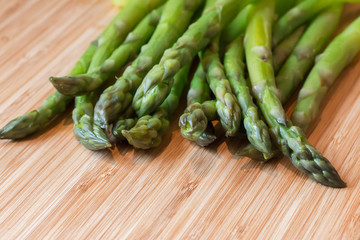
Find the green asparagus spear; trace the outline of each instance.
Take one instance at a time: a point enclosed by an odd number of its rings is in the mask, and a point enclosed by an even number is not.
[[[303,26],[296,31],[284,40],[274,48],[273,63],[275,71],[280,67],[282,63],[286,60],[295,46],[305,29],[305,27]],[[260,161],[264,163],[268,161],[271,158],[276,155],[281,155],[278,149],[273,148],[271,154],[267,156],[260,151],[255,148],[253,144],[249,143],[247,145],[243,146],[237,151],[236,155],[243,157],[248,157]],[[247,85],[249,85],[249,80],[247,80]]]
[[[207,82],[206,75],[201,64],[199,64],[197,69],[191,82],[190,88],[187,95],[187,107],[182,115],[179,120],[179,124],[181,131],[182,136],[187,139],[196,142],[200,146],[204,147],[212,143],[216,139],[215,132],[214,128],[211,122],[205,114],[204,110],[208,108],[206,102],[202,104],[205,101],[211,99],[211,91]],[[207,0],[203,13],[205,13],[211,10],[211,6],[217,1],[215,0]],[[213,103],[214,115],[217,115],[216,108],[216,103],[214,100]],[[232,29],[227,31],[230,35],[230,31],[238,27],[237,24],[233,24]],[[236,23],[241,23],[238,19]]]
[[[201,146],[206,146],[213,142],[216,138],[215,134],[211,136],[211,131],[206,130],[213,128],[210,121],[205,114],[204,111],[206,109],[206,105],[202,106],[202,103],[206,101],[211,99],[211,91],[207,82],[206,75],[201,64],[200,63],[197,69],[191,82],[190,88],[187,95],[187,107],[185,111],[182,115],[179,120],[179,124],[181,131],[181,135],[185,138],[196,143]],[[216,103],[214,102],[215,115],[216,113]]]
[[[335,5],[328,10],[326,10],[316,18],[313,21],[306,31],[306,33],[301,37],[301,41],[297,45],[293,53],[282,68],[281,72],[276,78],[276,83],[281,96],[281,100],[284,105],[296,89],[299,83],[307,72],[319,51],[329,38],[337,25],[341,12],[341,6]],[[250,146],[250,145],[239,151],[238,155],[247,156],[254,158],[259,159],[260,152],[256,153],[256,149]],[[281,64],[276,64],[277,60],[282,55],[279,50],[282,52],[287,51],[283,44],[292,37],[286,39],[275,48],[274,57],[274,67],[276,70],[276,66]],[[299,32],[299,28],[293,35]],[[278,153],[274,153],[271,155],[279,155]],[[286,74],[290,76],[286,77],[285,78]],[[305,51],[308,54],[304,54]],[[292,79],[298,79],[295,81]],[[265,162],[265,159],[261,160]]]
[[[284,40],[276,46],[273,50],[273,64],[275,73],[277,73],[282,66],[283,64],[288,58],[294,49],[300,38],[303,34],[305,30],[305,26],[300,26],[297,30]]]
[[[98,44],[98,48],[95,53],[92,60],[87,73],[98,72],[106,59],[108,59],[114,51],[125,39],[130,31],[132,31],[137,24],[150,12],[154,9],[163,4],[167,0],[132,0],[117,14],[105,30],[99,39]],[[96,89],[101,86],[106,79],[100,78],[91,78],[86,75],[79,78],[68,77],[60,78],[51,77],[50,80],[56,89],[63,94],[71,96],[79,96]]]
[[[273,49],[273,65],[276,73],[282,65],[285,60],[289,57],[306,28],[305,26],[300,26],[296,31],[286,38]],[[244,147],[240,148],[236,155],[243,157],[248,157],[259,161],[264,162],[268,161],[270,157],[265,158],[262,153],[253,146],[254,145],[250,143]],[[280,0],[284,5],[282,6],[278,6],[279,0],[276,2],[276,12],[280,17],[284,13],[285,9],[288,10],[290,1],[284,1]],[[278,150],[273,148],[270,156],[282,155]],[[298,3],[300,1],[297,1],[297,5]]]
[[[163,7],[159,7],[158,9],[154,10],[144,18],[134,30],[130,33],[128,35],[124,42],[119,46],[103,64],[101,68],[96,71],[78,75],[74,76],[56,77],[51,77],[50,80],[53,84],[60,85],[62,86],[63,91],[68,91],[64,89],[68,87],[72,89],[74,85],[78,86],[80,82],[84,87],[83,89],[89,88],[93,88],[92,84],[100,82],[104,82],[112,76],[124,66],[125,64],[134,59],[140,50],[141,47],[149,40],[158,24],[162,11]],[[82,92],[78,90],[76,94],[85,94],[88,90]]]
[[[166,50],[158,65],[153,67],[146,76],[135,94],[133,101],[133,106],[138,116],[142,116],[152,112],[162,103],[169,92],[172,85],[173,76],[177,73],[180,68],[191,62],[195,55],[207,46],[211,40],[213,38],[219,34],[223,27],[227,25],[235,16],[238,11],[241,4],[240,1],[232,0],[217,0],[213,6],[213,10],[206,12],[194,23],[187,30],[170,49]]]
[[[94,113],[93,108],[100,95],[101,91],[97,90],[95,92],[74,98],[76,102],[74,112],[75,112],[74,123],[74,133],[77,139],[87,148],[91,150],[96,150],[105,149],[112,145],[110,145],[109,140],[98,125],[94,124]],[[123,44],[123,45],[116,50],[115,54],[123,58],[117,63],[124,65],[129,61],[128,57],[130,52],[134,51],[135,53],[140,50],[140,48],[150,37],[154,29],[154,25],[156,25],[160,18],[161,8],[159,8],[147,15],[129,35],[132,40]],[[87,107],[86,111],[82,110]]]
[[[235,40],[239,35],[244,33],[245,32],[248,16],[251,11],[252,5],[250,4],[243,9],[239,12],[239,13],[230,24],[225,27],[221,35],[222,40],[220,41],[223,43],[229,43]]]
[[[305,45],[298,44],[297,46],[303,46],[299,50],[295,50],[294,52],[283,67],[281,73],[276,78],[277,86],[281,96],[281,100],[283,104],[287,102],[289,98],[294,92],[299,83],[293,84],[292,78],[299,78],[298,83],[302,80],[307,70],[301,71],[299,74],[300,69],[304,69],[303,61],[308,62],[311,57],[315,58],[316,53],[316,48],[318,49],[322,47],[317,46],[311,50],[312,45],[318,45],[315,43],[324,44],[326,40],[321,40],[331,33],[337,24],[337,21],[341,12],[341,7],[335,5],[332,9],[326,10],[313,21],[307,30],[306,37],[305,35],[301,38]],[[285,56],[290,54],[293,50],[291,46],[295,46],[305,29],[305,27],[300,27],[297,31],[280,43],[274,50],[274,68],[276,72],[277,66],[281,65],[281,59],[285,59]],[[261,152],[260,152],[250,144],[242,149],[236,154],[240,156],[245,156],[265,162],[265,158],[261,157]],[[299,53],[303,53],[302,49],[307,49],[308,54],[299,55]],[[285,73],[291,76],[287,77],[279,77]],[[310,42],[310,47],[306,46],[307,42]],[[281,154],[273,152],[273,156]],[[334,15],[337,11],[337,16]],[[314,60],[310,60],[311,63]]]
[[[172,88],[170,93],[162,105],[157,110],[154,115],[148,115],[141,117],[138,121],[135,126],[128,131],[124,130],[122,131],[123,135],[128,141],[132,145],[137,148],[146,149],[152,148],[157,146],[161,143],[162,137],[168,130],[170,126],[170,119],[176,109],[178,105],[184,88],[188,81],[188,76],[190,65],[183,67],[174,78],[174,84]]]
[[[299,93],[297,104],[292,114],[292,119],[296,125],[300,126],[304,130],[306,130],[312,120],[313,120],[319,115],[319,105],[330,87],[341,72],[352,60],[360,50],[360,16],[356,20],[331,42],[322,54],[318,57],[319,59],[310,73]]]
[[[93,124],[94,105],[100,94],[100,90],[96,90],[89,94],[81,96],[75,98],[75,107],[73,111],[73,120],[74,122],[73,131],[76,138],[80,143],[88,149],[93,150],[98,150],[105,149],[111,147],[111,144],[108,139],[105,133],[97,126]]]
[[[243,36],[240,36],[227,46],[224,60],[224,64],[227,76],[230,82],[231,87],[239,102],[244,120],[244,125],[247,134],[248,140],[252,143],[255,148],[263,153],[265,158],[271,157],[272,145],[267,125],[260,119],[257,106],[254,104],[252,96],[244,76],[245,66],[244,61],[244,57]]]
[[[158,63],[164,51],[174,43],[178,38],[185,31],[189,24],[194,13],[201,4],[202,0],[170,0],[166,4],[160,21],[155,31],[148,44],[144,46],[140,54],[131,65],[127,67],[122,77],[117,80],[115,84],[107,88],[101,96],[95,107],[95,122],[103,129],[108,130],[110,124],[117,120],[121,114],[131,103],[133,95],[148,71],[157,63]]]
[[[64,95],[57,91],[55,91],[46,99],[38,109],[29,112],[22,116],[16,118],[8,123],[4,128],[0,129],[0,139],[19,139],[24,138],[42,129],[46,126],[60,113],[65,111],[66,107],[70,102],[73,98]],[[70,75],[75,75],[84,73],[87,71],[98,44],[96,39],[90,45],[88,48],[80,58],[71,71]]]
[[[206,117],[209,121],[219,120],[219,116],[217,112],[217,106],[216,108],[217,102],[216,100],[208,100],[203,102],[202,101],[201,106],[202,110],[204,113]]]
[[[0,130],[0,139],[19,139],[24,138],[42,129],[46,126],[58,115],[65,110],[67,105],[70,103],[73,98],[64,95],[59,92],[60,91],[56,91],[49,96],[37,110],[32,111],[9,122],[4,128]],[[98,38],[97,40],[93,41],[85,52],[80,58],[72,70],[69,75],[73,76],[86,73],[92,61],[94,55],[97,49],[101,42],[102,36],[110,29],[114,29],[118,26],[120,26],[118,21],[113,20]],[[119,15],[123,14],[121,10]]]
[[[340,20],[342,9],[342,4],[336,5],[324,11],[313,20],[299,41],[291,55],[286,61],[276,77],[276,84],[281,94],[281,99],[282,103],[286,103],[292,95],[294,91],[304,79],[313,65],[316,57],[329,41],[332,35],[337,27]]]
[[[329,161],[316,149],[308,142],[305,135],[300,128],[293,125],[286,115],[281,103],[276,93],[275,79],[272,65],[271,52],[271,22],[273,18],[274,8],[274,0],[264,0],[256,5],[254,13],[250,17],[246,32],[245,41],[245,47],[247,64],[254,95],[261,110],[272,133],[276,139],[279,146],[284,155],[290,158],[295,167],[307,174],[312,179],[324,185],[332,187],[345,187],[346,185],[341,179],[336,171]]]
[[[238,102],[231,88],[230,83],[226,76],[224,67],[221,62],[219,52],[219,37],[217,37],[210,45],[204,53],[202,57],[201,62],[207,75],[207,78],[209,85],[217,100],[216,105],[221,124],[226,131],[226,136],[235,136],[239,129],[241,125],[241,110]]]
[[[296,6],[291,9],[280,18],[276,23],[274,27],[273,40],[273,45],[275,46],[284,39],[296,29],[308,21],[312,18],[322,10],[332,5],[337,3],[350,2],[355,2],[359,3],[360,0],[306,0],[296,5]]]
[[[187,96],[187,106],[188,106],[195,103],[201,103],[203,102],[211,99],[211,91],[207,82],[207,79],[206,74],[201,63],[198,66],[193,78],[190,84],[190,87]]]

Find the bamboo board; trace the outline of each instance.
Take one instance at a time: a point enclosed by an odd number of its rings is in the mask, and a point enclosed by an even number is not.
[[[112,150],[94,153],[83,148],[73,137],[70,109],[46,131],[19,142],[0,141],[0,239],[7,239],[179,239],[360,239],[360,120],[360,55],[351,64],[341,75],[332,89],[322,114],[309,139],[334,165],[348,185],[346,189],[331,189],[315,183],[299,173],[286,158],[264,165],[246,158],[240,159],[234,156],[238,142],[220,137],[210,148],[202,149],[181,138],[175,118],[171,127],[171,133],[165,136],[161,147],[148,151],[135,151],[125,143]],[[0,120],[1,126],[13,118],[37,107],[53,90],[47,77],[67,74],[89,43],[106,25],[117,11],[108,0],[64,0],[60,1],[50,0],[0,0]],[[360,5],[347,6],[342,22],[344,27],[349,20],[360,15]]]

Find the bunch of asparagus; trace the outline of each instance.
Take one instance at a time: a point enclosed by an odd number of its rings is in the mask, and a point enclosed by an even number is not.
[[[75,106],[73,112],[74,134],[81,144],[92,150],[109,149],[116,141],[126,141],[137,148],[148,149],[160,145],[163,135],[168,132],[172,116],[179,105],[183,91],[189,85],[186,110],[179,120],[180,131],[183,137],[205,148],[217,138],[212,121],[220,121],[227,137],[233,137],[233,141],[244,141],[236,137],[242,134],[247,136],[248,145],[240,149],[238,154],[266,161],[282,154],[289,158],[294,166],[317,182],[330,187],[346,187],[332,164],[306,139],[304,132],[319,113],[319,106],[327,91],[339,74],[360,50],[360,17],[332,40],[331,39],[339,23],[344,2],[360,2],[360,0],[305,0],[299,1],[272,0],[130,0],[102,33],[90,45],[67,77],[50,77],[50,81],[57,90],[37,109],[13,120],[0,130],[0,139],[22,139],[42,129],[61,113],[74,98]],[[301,86],[295,109],[290,120],[285,113],[284,106]],[[196,68],[195,73],[190,82],[191,69]]]

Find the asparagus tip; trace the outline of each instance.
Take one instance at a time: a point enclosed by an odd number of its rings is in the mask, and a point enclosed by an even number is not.
[[[206,132],[205,132],[195,141],[199,146],[204,147],[205,147],[209,145],[215,141],[216,140],[216,136],[215,135],[210,133],[210,134]]]
[[[147,149],[150,148],[142,144],[138,141],[137,140],[135,136],[134,137],[132,133],[131,132],[131,131],[126,130],[122,130],[121,132],[124,137],[129,143],[130,144],[137,148],[143,149]]]
[[[125,138],[126,138],[129,143],[130,144],[136,148],[142,149],[146,150],[159,145],[161,141],[161,137],[149,138],[149,136],[145,136],[142,134],[138,135],[139,132],[135,132],[131,130],[122,130],[121,132]]]
[[[25,129],[23,125],[25,123],[24,119],[18,118],[10,122],[4,127],[1,129],[0,130],[0,139],[21,139],[34,132],[32,128]]]
[[[60,93],[65,94],[73,94],[74,92],[74,85],[73,87],[74,81],[70,78],[72,77],[50,77],[49,80],[52,84]]]
[[[336,172],[332,174],[331,179],[327,178],[328,179],[323,179],[323,178],[321,175],[320,177],[315,175],[310,176],[313,180],[325,186],[331,187],[334,188],[346,188],[347,186],[347,185],[340,177],[337,173],[338,172]]]
[[[3,129],[0,129],[0,139],[6,139],[6,138],[3,132]]]
[[[112,144],[110,142],[106,141],[102,141],[99,139],[94,139],[93,138],[94,142],[89,142],[81,141],[81,142],[87,149],[95,151],[107,149],[112,147]],[[89,140],[91,139],[86,139]]]
[[[49,78],[49,80],[56,89],[61,93],[65,95],[74,96],[80,95],[84,93],[83,91],[83,87],[81,86],[86,86],[90,85],[90,83],[94,81],[94,79],[84,74],[83,75],[73,76],[53,77],[53,76]]]

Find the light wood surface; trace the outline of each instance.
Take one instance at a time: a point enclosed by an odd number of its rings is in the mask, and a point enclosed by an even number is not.
[[[330,92],[320,120],[308,138],[334,165],[348,185],[346,189],[331,189],[315,183],[296,170],[286,158],[263,164],[246,158],[240,159],[233,155],[239,142],[235,139],[227,140],[221,137],[209,148],[202,149],[181,138],[177,124],[177,117],[173,122],[170,134],[166,135],[161,147],[148,151],[135,151],[125,143],[110,151],[92,152],[82,147],[73,137],[70,109],[46,131],[19,142],[0,141],[0,239],[9,239],[207,239],[360,239],[360,59],[358,55],[347,69],[343,72]],[[1,126],[15,117],[35,108],[53,91],[47,77],[67,74],[89,43],[106,25],[117,11],[108,0],[0,0],[0,122]],[[360,5],[347,6],[342,22],[343,27],[352,19],[360,15]],[[179,109],[178,116],[183,109]]]

